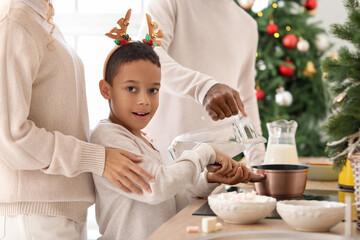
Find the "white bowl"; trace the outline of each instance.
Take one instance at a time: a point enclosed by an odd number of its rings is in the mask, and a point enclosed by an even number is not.
[[[328,231],[334,226],[340,222],[344,218],[345,212],[345,204],[343,203],[328,201],[304,200],[286,200],[277,202],[277,206],[276,207],[277,211],[284,221],[296,230],[301,231],[324,232]]]
[[[210,195],[208,198],[209,205],[212,210],[217,216],[221,218],[226,222],[230,223],[243,224],[252,224],[256,223],[267,216],[270,212],[274,210],[276,206],[276,199],[271,197],[255,195],[248,199],[244,199],[240,198],[245,193],[228,192],[230,193],[223,193],[214,195]]]

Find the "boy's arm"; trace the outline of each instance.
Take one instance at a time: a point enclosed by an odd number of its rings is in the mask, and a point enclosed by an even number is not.
[[[138,164],[146,171],[153,175],[156,179],[156,183],[149,183],[152,191],[152,193],[144,192],[143,195],[129,194],[121,191],[114,185],[110,183],[107,179],[93,175],[96,186],[103,189],[105,188],[132,199],[150,204],[157,204],[173,197],[179,192],[194,187],[198,183],[200,174],[202,173],[206,166],[206,165],[215,163],[216,156],[214,150],[208,144],[199,144],[191,151],[185,151],[179,159],[169,166],[164,166],[160,158],[160,154],[156,154],[150,151],[145,155],[141,153],[133,135],[126,131],[119,129],[111,129],[111,131],[104,132],[100,138],[96,139],[92,137],[92,141],[106,146],[120,148],[133,153],[139,156],[144,160]]]
[[[210,145],[202,144],[196,147],[191,151],[184,152],[181,158],[169,166],[162,165],[157,161],[161,159],[153,159],[148,156],[136,154],[140,156],[143,160],[139,165],[154,176],[157,182],[153,183],[149,183],[152,191],[151,193],[147,192],[143,192],[143,195],[129,194],[121,191],[106,179],[98,176],[93,175],[96,186],[100,186],[109,190],[114,191],[121,195],[125,196],[132,199],[150,204],[157,204],[173,197],[178,193],[186,189],[194,187],[198,182],[200,174],[207,164],[215,160],[215,155]],[[130,151],[132,150],[128,149],[126,150]]]

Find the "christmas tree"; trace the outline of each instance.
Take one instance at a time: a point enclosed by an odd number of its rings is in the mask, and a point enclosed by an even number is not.
[[[348,19],[343,25],[337,24],[332,25],[331,32],[338,38],[348,41],[353,45],[355,50],[351,51],[346,47],[342,47],[338,52],[338,58],[328,58],[322,62],[322,67],[332,95],[334,99],[332,106],[334,114],[329,117],[325,126],[326,131],[329,138],[329,143],[326,149],[327,152],[337,167],[342,167],[345,163],[348,156],[355,152],[360,152],[360,9],[358,0],[346,0],[345,5],[348,12]]]
[[[259,38],[256,65],[257,74],[256,78],[257,96],[264,137],[268,138],[266,123],[280,119],[295,120],[298,124],[296,135],[297,152],[301,156],[324,156],[326,140],[325,134],[321,133],[320,126],[326,117],[327,111],[326,96],[320,70],[320,60],[329,45],[325,36],[325,31],[320,27],[318,22],[310,22],[316,8],[316,0],[298,0],[274,1],[266,8],[259,12],[251,11],[253,0],[242,1],[234,0],[243,8],[257,21],[258,26]]]

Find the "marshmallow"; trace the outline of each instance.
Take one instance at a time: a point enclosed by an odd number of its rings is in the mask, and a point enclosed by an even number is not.
[[[202,231],[206,233],[212,232],[216,231],[216,222],[217,218],[215,217],[205,217],[203,218],[202,219]]]
[[[198,233],[199,231],[199,227],[197,226],[187,226],[186,228],[186,232],[191,233]]]

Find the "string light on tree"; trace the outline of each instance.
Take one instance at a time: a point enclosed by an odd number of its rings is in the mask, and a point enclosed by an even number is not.
[[[284,46],[289,49],[295,48],[297,45],[298,40],[297,37],[293,34],[289,34],[285,35],[282,41]]]
[[[280,106],[290,106],[292,104],[293,98],[292,94],[288,91],[287,91],[282,87],[281,87],[276,90],[277,92],[275,96],[275,102]]]

